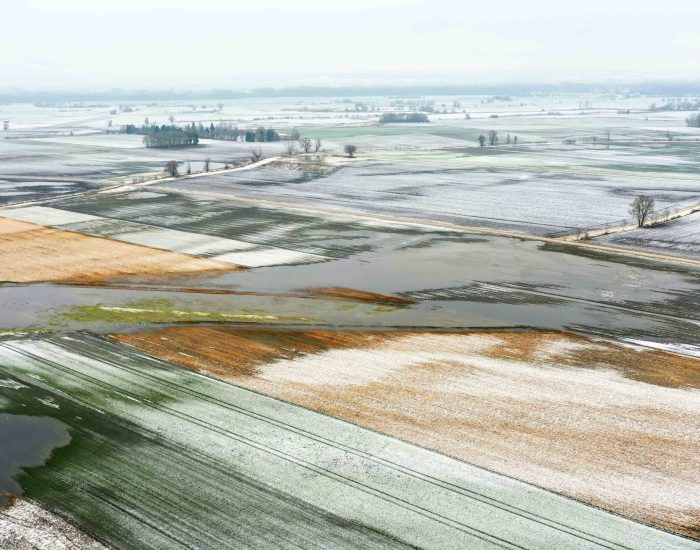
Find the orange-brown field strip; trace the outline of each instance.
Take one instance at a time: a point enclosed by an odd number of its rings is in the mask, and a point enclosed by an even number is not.
[[[180,273],[226,271],[236,270],[236,266],[216,261],[90,236],[0,217],[0,281],[24,283],[48,281],[64,281],[97,282],[118,276],[131,275],[176,274]]]
[[[304,294],[312,297],[333,299],[334,300],[368,303],[378,304],[392,306],[405,306],[414,303],[414,301],[403,297],[339,287],[318,287],[304,290]]]
[[[386,333],[185,327],[138,334],[113,334],[114,339],[185,367],[223,377],[240,386],[334,416],[651,524],[700,539],[700,360],[556,332]]]

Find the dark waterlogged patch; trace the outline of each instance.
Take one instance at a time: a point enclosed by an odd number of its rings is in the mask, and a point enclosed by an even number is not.
[[[545,242],[538,247],[541,251],[563,253],[583,257],[592,260],[626,265],[630,267],[698,276],[698,268],[677,263],[671,263],[662,259],[636,257],[614,252],[579,246],[574,246],[566,243],[558,244],[560,243]]]
[[[22,494],[22,488],[16,479],[23,469],[40,466],[46,462],[55,448],[67,446],[71,439],[66,425],[57,419],[45,416],[30,416],[0,413],[0,441],[2,445],[0,452],[0,492],[18,495]]]

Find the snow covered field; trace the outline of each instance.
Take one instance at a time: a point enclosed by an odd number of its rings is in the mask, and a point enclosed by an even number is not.
[[[624,546],[633,549],[692,548],[692,542],[560,496],[341,421],[199,375],[87,335],[74,335],[51,339],[3,342],[0,346],[0,376],[21,382],[23,388],[0,387],[2,408],[18,408],[41,396],[31,407],[68,424],[77,439],[108,437],[98,452],[83,454],[75,447],[73,460],[34,473],[45,481],[35,492],[43,504],[60,507],[71,519],[87,520],[94,534],[123,548],[219,548],[234,539],[238,546],[272,546],[398,548],[408,545],[440,549],[523,547],[551,548]]]
[[[53,196],[59,196],[87,190],[99,188],[98,185],[83,181],[79,182],[68,181],[52,181],[30,180],[16,181],[4,180],[0,177],[0,205],[33,200],[49,198]]]
[[[625,232],[612,234],[594,239],[598,242],[645,250],[650,250],[700,259],[700,213],[696,213],[653,227],[647,227]]]
[[[684,126],[685,112],[649,112],[648,105],[666,100],[623,93],[492,97],[309,97],[50,105],[0,104],[0,116],[11,127],[0,132],[0,260],[0,412],[5,416],[46,418],[71,435],[70,444],[51,448],[32,462],[0,468],[0,488],[23,496],[0,520],[13,541],[60,548],[71,522],[106,544],[125,550],[222,547],[385,548],[399,547],[694,548],[697,544],[583,504],[589,504],[697,538],[697,407],[698,266],[626,252],[502,232],[549,235],[627,219],[629,203],[640,192],[654,197],[657,207],[700,202],[700,130]],[[186,149],[147,149],[140,136],[106,132],[127,124],[169,124],[172,116],[177,124],[226,122],[247,130],[261,126],[323,140],[319,154],[286,156],[285,142],[255,143],[204,140]],[[611,235],[595,242],[700,256],[698,220],[691,216],[654,228]],[[423,100],[431,103],[430,123],[380,124],[382,112],[416,109]],[[209,158],[212,172],[165,179],[164,164],[172,160],[198,173]],[[252,147],[260,147],[264,162],[223,172],[217,169],[249,161]],[[477,137],[497,130],[498,145],[479,147]],[[426,220],[495,229],[480,232]],[[342,154],[347,144],[358,146],[356,160]],[[16,513],[27,529],[6,526]],[[230,376],[237,387],[206,375]]]
[[[194,256],[198,256],[243,267],[256,267],[273,265],[305,263],[323,261],[325,257],[274,247],[257,245],[252,243],[146,225],[123,220],[117,220],[46,207],[38,206],[3,210],[2,215],[10,219],[51,226],[59,229],[112,239],[118,241],[141,245],[156,249],[172,251]]]
[[[120,340],[189,368],[219,375],[238,385],[377,430],[457,458],[641,520],[693,535],[700,527],[696,519],[700,507],[699,484],[687,478],[700,463],[691,464],[700,449],[700,436],[690,420],[700,412],[700,360],[559,333],[485,331],[471,334],[247,330],[184,328],[121,336]],[[637,442],[633,448],[627,446],[630,439]]]
[[[223,167],[225,163],[235,164],[248,161],[250,156],[250,143],[204,140],[196,147],[167,150],[146,148],[142,143],[142,136],[97,134],[86,136],[65,136],[16,140],[0,140],[0,174],[38,179],[42,176],[89,179],[99,183],[119,177],[129,180],[128,176],[138,176],[144,173],[160,173],[168,160],[176,160],[182,163],[180,170],[185,173],[185,162],[190,162],[193,171],[201,170],[201,162],[208,158],[212,160],[211,169]],[[278,142],[258,144],[265,156],[280,155],[284,146]]]
[[[35,504],[26,500],[16,499],[7,510],[0,509],[0,548],[16,550],[66,550],[78,549],[83,550],[108,550],[106,546],[93,539],[59,516],[41,508]]]
[[[427,160],[402,153],[403,159],[395,157],[390,160],[361,160],[325,175],[309,174],[305,177],[296,170],[281,178],[277,168],[261,168],[253,171],[227,174],[212,174],[201,178],[163,183],[164,188],[219,194],[225,196],[256,197],[275,201],[448,221],[469,225],[502,228],[538,234],[597,225],[627,218],[629,202],[639,193],[652,194],[659,207],[700,201],[700,178],[695,174],[664,174],[656,163],[653,171],[632,173],[623,166],[618,169],[611,165],[624,161],[607,150],[585,151],[576,162],[579,151],[561,146],[540,155],[530,150],[508,150],[494,155],[462,157],[459,153],[443,153],[442,158]],[[653,162],[677,166],[675,158],[657,158]],[[698,162],[684,161],[696,172]],[[634,154],[628,162],[637,166],[638,156]]]

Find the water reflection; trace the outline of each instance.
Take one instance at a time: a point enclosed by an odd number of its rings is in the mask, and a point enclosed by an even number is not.
[[[28,416],[4,413],[0,413],[0,491],[16,495],[22,495],[22,488],[16,478],[24,468],[35,467],[44,464],[55,448],[62,447],[70,443],[70,437],[67,426],[58,420],[50,417],[42,416]]]

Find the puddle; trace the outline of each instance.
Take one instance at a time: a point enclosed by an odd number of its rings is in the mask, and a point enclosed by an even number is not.
[[[44,464],[50,456],[53,449],[67,445],[71,441],[67,426],[54,418],[43,416],[30,416],[0,413],[0,492],[8,493],[14,495],[22,495],[22,488],[16,479],[24,468],[35,467]],[[0,495],[0,507],[4,504]],[[9,500],[5,497],[5,504]]]

